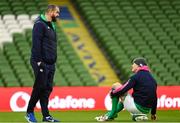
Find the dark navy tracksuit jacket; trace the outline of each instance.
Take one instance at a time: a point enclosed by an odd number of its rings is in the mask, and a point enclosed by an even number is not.
[[[33,38],[31,54],[31,59],[32,59],[37,62],[39,62],[40,61],[46,63],[44,64],[52,65],[56,62],[57,56],[57,42],[55,29],[53,27],[51,23],[44,20],[40,17],[38,17],[35,22],[33,29]]]
[[[133,92],[132,95],[134,99],[135,103],[143,107],[150,108],[151,110],[151,114],[156,114],[157,100],[157,96],[156,92],[157,86],[156,80],[153,77],[149,71],[147,66],[144,66],[140,68],[138,72],[131,76],[129,80],[122,86],[121,87],[116,89],[117,90],[113,90],[113,94],[116,95],[121,96],[126,93],[126,92],[132,88],[133,88]]]

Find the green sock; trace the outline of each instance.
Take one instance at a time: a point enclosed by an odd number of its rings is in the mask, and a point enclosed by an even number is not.
[[[112,108],[110,112],[108,113],[108,117],[110,118],[114,118],[112,117],[116,114],[116,110],[119,99],[119,97],[113,97],[112,100]]]
[[[122,109],[123,111],[124,106],[122,102],[120,102],[117,104],[116,113],[117,113],[121,111]]]

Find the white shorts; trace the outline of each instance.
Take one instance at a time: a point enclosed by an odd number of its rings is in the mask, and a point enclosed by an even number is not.
[[[124,108],[129,112],[130,112],[131,115],[135,115],[144,114],[145,116],[145,114],[138,110],[135,104],[134,99],[130,94],[127,94],[127,95],[124,100],[123,105],[124,103]]]

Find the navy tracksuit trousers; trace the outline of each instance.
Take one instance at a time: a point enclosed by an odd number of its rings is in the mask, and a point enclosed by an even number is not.
[[[41,109],[43,116],[44,117],[49,116],[48,103],[50,94],[51,94],[53,87],[53,81],[55,70],[55,65],[48,65],[46,64],[42,70],[44,71],[40,71],[40,69],[36,62],[33,60],[31,60],[31,64],[34,71],[35,76],[35,80],[33,88],[27,110],[27,113],[34,112],[34,108],[35,108],[37,102],[40,101]]]

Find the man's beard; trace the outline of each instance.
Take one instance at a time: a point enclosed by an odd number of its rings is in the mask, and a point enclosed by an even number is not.
[[[55,22],[57,21],[57,18],[54,16],[52,16],[52,21]]]

